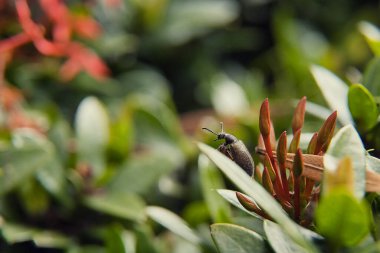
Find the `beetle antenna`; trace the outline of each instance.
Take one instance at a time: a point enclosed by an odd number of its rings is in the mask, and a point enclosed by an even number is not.
[[[221,133],[224,133],[223,122],[220,122],[221,128]]]
[[[201,129],[206,130],[218,136],[218,134],[213,131],[209,129],[204,127],[204,128]]]
[[[218,138],[219,136],[220,135],[211,130],[207,128],[203,128],[201,129],[206,130],[216,135],[218,137],[213,141],[216,141],[220,139]]]

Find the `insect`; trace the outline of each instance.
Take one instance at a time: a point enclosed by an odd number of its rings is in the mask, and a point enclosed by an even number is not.
[[[233,135],[224,132],[223,128],[223,124],[224,123],[220,122],[221,128],[221,132],[217,133],[207,128],[201,128],[210,132],[218,137],[214,141],[221,140],[225,139],[225,142],[218,147],[219,151],[228,157],[241,167],[249,176],[253,176],[254,164],[253,160],[248,150],[242,141],[238,139]]]

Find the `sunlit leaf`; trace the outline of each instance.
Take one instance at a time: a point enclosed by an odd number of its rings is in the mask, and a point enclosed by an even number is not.
[[[321,91],[326,101],[330,108],[334,111],[338,111],[338,119],[343,125],[352,124],[352,119],[349,111],[347,105],[347,98],[348,88],[346,84],[330,71],[320,66],[314,65],[311,67],[311,71],[317,84]]]
[[[247,99],[242,88],[236,83],[223,74],[218,74],[220,75],[215,76],[213,80],[213,91],[211,95],[211,99],[214,107],[218,114],[226,117],[230,116],[234,116],[234,117],[243,115],[247,113],[249,109],[249,104]]]
[[[380,55],[380,33],[379,29],[369,22],[363,21],[359,23],[359,30],[364,36],[368,44],[374,53],[378,56]]]
[[[352,125],[347,125],[339,130],[333,138],[329,147],[324,157],[324,166],[326,170],[334,171],[337,169],[339,160],[347,156],[351,158],[354,171],[354,189],[355,195],[359,198],[363,197],[365,192],[365,171],[366,167],[365,154],[366,152],[363,145],[360,137]]]
[[[267,252],[266,245],[264,239],[258,234],[248,229],[236,225],[219,223],[211,225],[211,234],[216,245],[220,253],[232,253],[230,252],[238,253],[263,252]]]
[[[97,176],[101,175],[104,170],[105,165],[104,156],[104,150],[109,140],[109,119],[104,105],[95,97],[86,97],[81,103],[78,108],[75,118],[75,126],[78,148],[79,160],[87,163],[91,165],[94,171]]]

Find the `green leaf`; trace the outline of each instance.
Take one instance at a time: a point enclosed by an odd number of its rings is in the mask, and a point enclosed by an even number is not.
[[[211,225],[211,234],[216,245],[220,253],[236,253],[267,252],[266,245],[264,239],[258,234],[246,228],[231,224],[224,224],[220,223]]]
[[[186,223],[181,217],[170,211],[161,207],[155,206],[148,206],[146,209],[146,213],[150,218],[163,226],[168,229],[172,232],[191,242],[195,244],[200,244],[201,240],[197,235]]]
[[[367,42],[371,49],[375,54],[377,56],[379,56],[380,54],[380,32],[377,27],[368,22],[363,21],[359,23],[359,30],[364,36]]]
[[[242,216],[238,217],[234,217],[233,219],[233,223],[240,226],[244,227],[251,230],[255,232],[261,236],[265,239],[266,239],[266,235],[264,229],[264,224],[263,226],[264,221],[262,218],[247,216]]]
[[[23,242],[28,241],[33,241],[37,247],[52,248],[65,248],[69,246],[72,242],[66,237],[58,233],[52,231],[46,230],[41,230],[20,225],[6,222],[6,223],[1,225],[1,229],[2,235],[7,242],[11,244]]]
[[[277,253],[299,253],[308,252],[295,243],[293,241],[278,225],[268,220],[264,220],[264,228],[266,235],[267,239],[273,250]]]
[[[22,184],[27,180],[28,180],[42,167],[46,166],[52,158],[54,148],[48,140],[43,136],[30,130],[19,130],[14,132],[12,138],[13,146],[5,150],[0,150],[0,195],[9,192]]]
[[[218,151],[202,143],[198,143],[198,146],[202,152],[206,154],[222,171],[230,179],[243,191],[255,200],[257,204],[275,220],[293,240],[303,248],[311,252],[315,252],[316,250],[312,244],[308,241],[305,238],[300,231],[300,227],[290,219],[282,208],[264,188],[252,179],[234,162],[229,159]]]
[[[87,97],[79,105],[75,118],[75,128],[77,140],[79,160],[90,164],[93,169],[96,176],[100,176],[103,172],[105,167],[104,152],[106,145],[108,144],[110,131],[109,126],[109,119],[105,108],[101,102],[95,97]]]
[[[355,84],[350,87],[348,93],[348,103],[351,114],[356,124],[360,130],[364,132],[371,129],[377,122],[377,118],[379,113],[377,107],[376,103],[372,95],[363,85],[359,84]]]
[[[113,178],[109,187],[110,190],[116,192],[120,191],[125,192],[133,192],[139,194],[149,194],[153,187],[163,175],[167,174],[177,168],[182,162],[176,155],[177,150],[170,146],[161,143],[161,151],[147,151],[140,155],[134,156],[129,158],[124,165],[120,168],[118,173]]]
[[[55,154],[47,161],[45,165],[38,170],[36,175],[38,180],[45,189],[49,192],[55,196],[62,199],[67,198],[67,196],[62,196],[66,193],[63,192],[65,184],[65,172],[60,160]]]
[[[380,95],[380,57],[375,57],[377,58],[372,59],[367,66],[364,72],[363,81],[363,85],[367,87],[370,92],[376,96]]]
[[[137,195],[133,193],[124,192],[107,192],[103,194],[99,194],[87,197],[84,199],[84,203],[89,207],[99,212],[131,220],[140,221],[144,220],[145,216],[144,211],[145,205],[142,199]]]
[[[364,196],[365,190],[365,175],[366,163],[365,156],[366,152],[363,145],[360,137],[352,125],[347,125],[339,130],[333,138],[327,151],[324,157],[324,166],[326,170],[335,171],[337,168],[339,160],[347,156],[351,158],[354,172],[354,190],[356,197],[361,198]]]
[[[214,222],[226,222],[230,221],[231,214],[230,209],[228,205],[220,196],[215,189],[224,188],[223,180],[220,173],[213,165],[205,155],[201,154],[198,159],[198,163],[200,179],[203,193],[207,206],[212,217]]]
[[[345,246],[353,246],[359,243],[369,232],[370,224],[368,208],[362,203],[346,191],[338,190],[333,190],[323,197],[318,206],[315,215],[317,230],[333,244],[338,247],[342,245]]]
[[[232,1],[227,1],[223,0],[219,1],[214,1],[205,0],[201,1],[173,2],[168,10],[165,24],[161,29],[160,33],[163,37],[166,43],[173,45],[180,45],[190,40],[195,37],[202,35],[215,28],[224,26],[234,20],[238,14],[238,9],[236,4]]]
[[[335,111],[338,111],[338,119],[343,125],[352,124],[352,118],[347,106],[347,98],[348,88],[346,84],[330,71],[320,66],[314,65],[311,68],[311,72],[326,101],[330,108]]]

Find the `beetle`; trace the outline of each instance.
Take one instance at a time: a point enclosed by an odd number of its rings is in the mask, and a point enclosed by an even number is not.
[[[232,160],[242,168],[249,176],[253,176],[254,167],[254,163],[252,157],[243,142],[237,138],[233,134],[225,133],[223,129],[223,124],[224,123],[220,122],[221,128],[221,132],[217,133],[207,128],[203,128],[201,129],[211,132],[218,137],[213,141],[222,140],[226,141],[218,147],[218,150]]]

